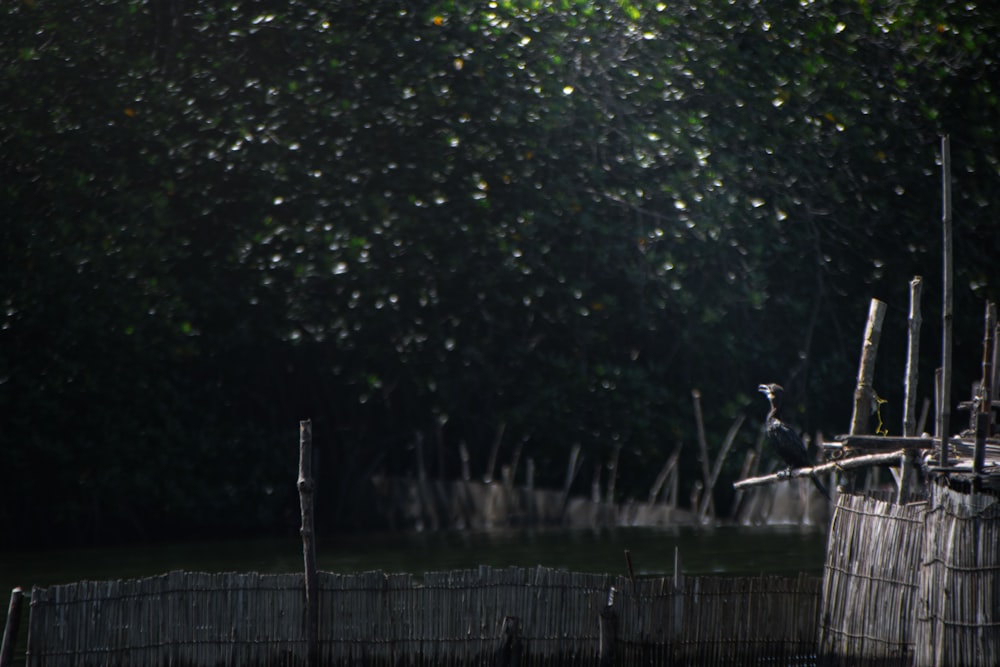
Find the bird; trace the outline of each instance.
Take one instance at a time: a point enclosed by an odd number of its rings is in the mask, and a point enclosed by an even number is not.
[[[770,404],[770,410],[767,416],[766,425],[766,435],[771,445],[788,467],[784,472],[784,476],[789,476],[793,468],[800,468],[809,467],[811,463],[805,443],[791,428],[780,419],[780,414],[784,393],[783,387],[775,383],[760,384],[758,390],[766,396]],[[827,499],[831,498],[830,493],[815,474],[809,477],[815,486]]]

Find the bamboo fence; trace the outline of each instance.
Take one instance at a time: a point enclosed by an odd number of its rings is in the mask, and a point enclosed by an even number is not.
[[[373,572],[351,576],[319,572],[319,665],[462,665],[695,664],[699,665],[814,664],[821,581],[818,577],[696,577],[635,579],[540,568],[484,568],[425,574],[422,584],[411,575]],[[32,590],[27,662],[28,666],[135,665],[303,665],[306,659],[303,575],[213,574],[174,572],[160,576],[130,581],[87,582]]]
[[[819,651],[826,664],[867,665],[911,665],[913,657],[912,612],[916,602],[918,573],[923,539],[923,514],[927,504],[922,502],[901,505],[872,496],[841,494],[831,522],[823,581],[823,616],[820,630]]]
[[[927,513],[923,545],[923,565],[919,586],[919,601],[915,622],[921,641],[917,643],[916,665],[1000,665],[1000,503],[995,496],[960,493],[942,486],[932,489],[933,509]]]
[[[1000,501],[993,495],[955,491],[946,486],[933,485],[930,500],[900,505],[877,497],[841,494],[832,520],[823,583],[818,653],[821,665],[947,666],[1000,665]]]

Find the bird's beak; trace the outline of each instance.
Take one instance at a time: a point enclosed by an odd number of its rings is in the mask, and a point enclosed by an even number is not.
[[[764,384],[762,384],[758,386],[758,391],[765,394],[770,393],[770,390],[768,386]]]

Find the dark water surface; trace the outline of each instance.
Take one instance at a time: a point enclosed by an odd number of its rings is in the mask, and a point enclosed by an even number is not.
[[[675,548],[679,547],[684,573],[728,575],[822,573],[826,538],[824,527],[771,526],[761,527],[608,528],[588,530],[517,530],[486,532],[444,532],[398,535],[355,535],[321,538],[316,546],[320,570],[347,573],[377,570],[415,573],[475,567],[479,565],[533,567],[538,565],[575,571],[625,574],[624,549],[630,550],[637,576],[672,574]],[[177,570],[212,572],[229,571],[271,573],[302,571],[302,544],[296,537],[281,539],[214,542],[187,542],[152,545],[34,551],[0,552],[0,594],[5,608],[12,587],[21,586],[27,595],[33,585],[45,586],[85,580],[136,578]]]

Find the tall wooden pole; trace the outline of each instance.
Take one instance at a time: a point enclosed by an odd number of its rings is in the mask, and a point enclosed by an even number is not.
[[[941,401],[939,406],[941,426],[939,452],[939,466],[948,467],[948,442],[950,430],[952,359],[953,293],[952,209],[951,192],[950,140],[946,134],[941,139],[942,187],[943,207],[942,211],[943,241],[943,298],[942,321],[942,374]]]
[[[872,387],[875,364],[887,305],[878,299],[872,299],[865,331],[862,351],[854,397],[854,406],[851,421],[850,434],[855,435],[868,434],[868,425],[871,414],[874,397],[874,391]]]
[[[920,331],[922,322],[921,318],[920,303],[922,287],[922,280],[921,276],[915,276],[910,283],[910,302],[908,322],[908,339],[906,369],[906,376],[904,390],[904,409],[903,436],[917,436],[915,407],[918,381],[918,364]]]
[[[306,667],[317,667],[319,663],[318,638],[318,613],[319,609],[316,562],[316,550],[314,536],[314,518],[313,507],[314,483],[312,475],[312,429],[310,420],[302,420],[300,424],[300,450],[299,475],[297,484],[300,498],[301,514],[301,534],[303,542],[305,593],[305,614],[307,650]]]
[[[973,472],[978,475],[983,473],[985,451],[985,438],[989,436],[992,413],[992,390],[994,377],[993,356],[995,342],[994,337],[997,320],[997,314],[996,305],[992,302],[988,302],[986,307],[982,370],[982,377],[979,395],[979,409],[976,416],[975,439],[973,462]]]

